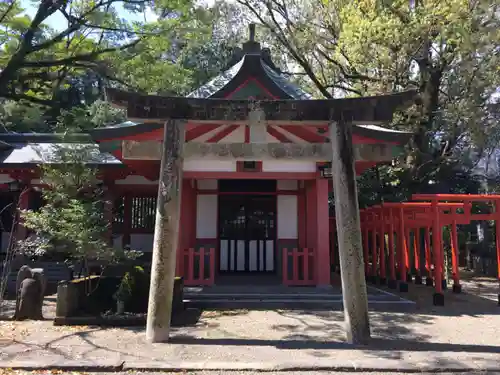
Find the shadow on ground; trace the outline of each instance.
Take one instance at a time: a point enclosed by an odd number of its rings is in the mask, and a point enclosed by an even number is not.
[[[423,285],[418,285],[410,284],[408,293],[402,293],[383,287],[377,287],[383,290],[397,295],[400,297],[416,302],[416,309],[415,313],[420,314],[436,315],[441,316],[473,316],[496,315],[500,315],[500,307],[496,301],[489,299],[483,298],[474,294],[473,291],[465,287],[462,293],[455,293],[449,288],[444,291],[445,306],[433,306],[433,300],[434,288]]]
[[[487,344],[485,340],[478,340],[476,336],[481,334],[483,324],[500,313],[500,309],[495,302],[468,294],[454,294],[450,291],[445,291],[445,307],[432,306],[433,288],[411,284],[409,293],[395,293],[392,289],[386,291],[417,302],[417,309],[413,312],[370,312],[370,321],[373,338],[364,347],[345,344],[343,315],[342,311],[279,310],[269,313],[244,310],[216,310],[210,311],[188,310],[173,322],[172,336],[169,344],[151,346],[145,342],[144,327],[123,327],[119,329],[91,327],[76,327],[74,331],[54,333],[41,344],[35,342],[31,337],[12,340],[12,344],[23,345],[25,351],[41,351],[68,359],[74,359],[64,348],[66,339],[75,338],[86,350],[80,354],[80,358],[90,358],[98,351],[130,360],[149,360],[162,351],[163,360],[177,359],[177,353],[199,350],[209,352],[214,362],[221,350],[230,353],[240,347],[251,347],[262,348],[269,358],[259,356],[254,359],[260,361],[273,360],[273,354],[294,360],[287,351],[301,350],[301,358],[323,358],[327,359],[342,358],[343,353],[352,350],[359,351],[360,358],[364,356],[381,359],[408,359],[407,352],[416,352],[427,358],[426,351],[431,354],[424,364],[446,367],[463,364],[465,355],[472,366],[474,359],[481,360],[485,357],[500,354],[500,346]],[[470,335],[470,345],[463,338],[459,343],[454,343],[452,338],[441,336],[436,322],[443,321],[443,317],[456,319],[457,325],[464,319],[475,318]],[[120,335],[137,343],[138,350],[109,344],[110,340],[114,340]],[[255,317],[262,320],[263,334],[244,327]],[[15,359],[19,354],[12,349],[11,353],[0,357],[2,361]],[[50,332],[49,322],[42,322]],[[234,361],[240,360],[236,353]],[[261,325],[258,319],[254,326]],[[30,329],[36,329],[36,325],[32,325]],[[491,342],[499,342],[495,337]]]

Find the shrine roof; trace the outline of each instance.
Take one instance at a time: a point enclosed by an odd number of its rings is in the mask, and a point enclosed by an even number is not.
[[[127,138],[131,138],[155,131],[158,131],[163,128],[163,124],[159,122],[151,122],[143,123],[128,121],[125,123],[113,126],[93,129],[90,133],[96,141],[113,140]],[[406,144],[414,133],[389,129],[374,125],[352,125],[352,129],[353,135],[383,143],[387,143]],[[299,135],[305,136],[310,135],[321,143],[324,142],[329,142],[328,133],[328,126],[322,127],[315,127],[309,130],[301,131]],[[290,133],[295,134],[294,129],[286,126],[269,126],[268,132],[275,132],[277,131],[290,138]],[[202,125],[193,126],[191,131],[195,131],[197,127]],[[225,128],[221,125],[219,132],[223,132]],[[218,130],[210,128],[206,132],[213,131]],[[205,133],[199,133],[202,138]],[[320,134],[317,129],[322,129]],[[188,137],[187,141],[192,140]],[[225,141],[221,139],[222,144]]]
[[[74,134],[70,136],[59,134],[46,134],[28,133],[24,134],[14,133],[4,133],[0,135],[0,167],[15,167],[44,164],[56,164],[63,161],[62,153],[66,151],[78,151],[82,162],[91,166],[115,166],[122,165],[122,162],[110,153],[100,151],[99,145],[93,142],[89,134]]]
[[[286,78],[272,60],[271,54],[269,48],[261,48],[261,44],[255,41],[255,24],[249,24],[249,40],[243,44],[242,48],[236,48],[226,70],[218,76],[186,96],[190,98],[229,98],[243,86],[252,80],[257,82],[263,90],[262,94],[267,98],[282,99],[294,99],[299,100],[308,99],[312,99],[312,96]]]
[[[356,125],[372,124],[382,124],[392,121],[394,112],[397,108],[411,105],[418,97],[415,90],[368,97],[355,97],[339,99],[315,99],[299,87],[286,79],[279,68],[273,63],[269,49],[263,48],[255,40],[255,24],[250,27],[250,37],[241,49],[236,49],[228,68],[221,74],[185,97],[151,95],[134,92],[128,92],[114,88],[106,88],[107,99],[117,107],[127,110],[128,119],[138,122],[137,131],[148,130],[148,126],[141,124],[151,122],[163,123],[167,119],[181,119],[196,123],[227,125],[248,125],[248,115],[257,108],[263,113],[267,125],[285,125],[292,124],[302,126],[327,124],[332,121],[346,121]],[[107,133],[118,134],[122,131],[113,126]],[[130,131],[130,126],[124,133]],[[384,131],[387,136],[390,131]]]
[[[270,94],[269,97],[273,97],[277,99],[294,99],[299,100],[312,99],[311,95],[307,93],[299,87],[286,79],[281,72],[270,61],[266,63],[265,58],[267,54],[266,49],[258,53],[246,54],[234,65],[227,70],[204,85],[187,95],[188,98],[226,98],[236,91],[243,85],[250,80],[256,80]],[[268,63],[272,64],[272,68],[269,64]]]

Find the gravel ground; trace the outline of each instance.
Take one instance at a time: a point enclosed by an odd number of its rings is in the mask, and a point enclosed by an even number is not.
[[[101,329],[90,327],[53,327],[50,322],[5,322],[0,327],[0,361],[46,361],[55,364],[68,359],[98,363],[105,361],[132,361],[140,364],[155,361],[159,364],[173,361],[196,362],[204,361],[252,363],[256,361],[267,363],[297,361],[314,364],[327,360],[350,361],[358,366],[367,361],[406,362],[416,364],[437,366],[463,363],[467,364],[487,360],[498,366],[500,359],[499,315],[435,314],[431,312],[412,314],[378,312],[370,314],[374,339],[369,347],[357,348],[348,346],[343,341],[342,313],[335,312],[264,311],[234,311],[230,314],[206,312],[195,326],[173,329],[171,344],[149,344],[145,342],[144,330],[139,328]]]
[[[350,362],[358,367],[373,363],[410,363],[417,370],[426,366],[457,366],[463,364],[470,366],[487,361],[490,366],[500,366],[500,309],[494,301],[467,294],[456,295],[446,291],[446,307],[432,307],[432,288],[412,285],[409,292],[400,296],[417,301],[417,311],[412,313],[378,312],[370,313],[373,340],[367,347],[352,347],[344,343],[342,312],[286,311],[257,311],[235,310],[228,312],[206,311],[192,326],[173,328],[171,344],[149,344],[145,342],[144,330],[140,328],[125,328],[103,329],[92,327],[54,327],[50,321],[32,322],[0,322],[0,364],[12,361],[38,361],[55,364],[69,360],[116,364],[124,361],[138,364],[154,362],[158,364],[182,362],[273,363],[296,361],[314,364],[337,361]],[[53,301],[47,300],[46,312],[53,308]]]
[[[241,371],[237,372],[231,371],[227,372],[225,371],[204,371],[200,372],[186,372],[183,374],[198,375],[249,375],[253,374],[274,375],[343,375],[347,374],[360,375],[387,375],[387,372],[326,372],[322,371],[314,372],[297,372],[293,371],[289,372],[267,372]],[[116,372],[108,373],[110,372],[89,373],[67,372],[59,372],[43,371],[34,373],[38,375],[75,375],[79,374],[92,375],[124,375],[128,374],[147,375],[162,375],[166,372]],[[491,375],[496,375],[500,373],[488,372],[454,372],[452,373],[440,373],[440,375],[468,375],[472,374]],[[35,372],[4,370],[3,373],[0,368],[0,375],[29,375]],[[392,375],[401,375],[408,374],[410,373],[395,372],[391,372]],[[418,374],[422,375],[435,375],[435,373],[422,372]]]

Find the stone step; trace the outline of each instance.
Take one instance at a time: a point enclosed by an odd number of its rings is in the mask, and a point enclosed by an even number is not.
[[[262,301],[285,300],[316,301],[342,301],[342,294],[324,293],[241,293],[196,293],[184,292],[184,297],[189,299],[198,301],[209,300],[221,300],[244,301]],[[368,300],[399,300],[396,296],[385,294],[368,294]]]
[[[254,310],[265,309],[294,309],[331,310],[343,311],[343,303],[341,298],[333,298],[329,299],[319,298],[315,299],[309,298],[288,298],[288,296],[283,296],[280,298],[252,298],[254,299],[244,298],[235,299],[227,298],[185,298],[184,301],[187,307],[203,309],[250,309]],[[369,298],[369,309],[372,311],[413,311],[416,305],[413,302],[402,300],[377,299]]]

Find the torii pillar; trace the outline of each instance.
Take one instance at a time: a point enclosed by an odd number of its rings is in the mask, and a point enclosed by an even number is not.
[[[362,239],[354,162],[354,155],[352,139],[352,130],[350,124],[342,120],[337,122],[332,122],[329,127],[332,149],[332,175],[334,191],[336,220],[341,271],[342,290],[347,340],[350,344],[366,344],[370,337],[367,293],[364,268]]]
[[[173,293],[174,285],[180,216],[180,206],[182,181],[183,151],[185,134],[184,123],[178,120],[167,120],[164,126],[163,149],[161,159],[154,237],[150,287],[146,327],[146,340],[155,343],[168,341],[170,332]]]

